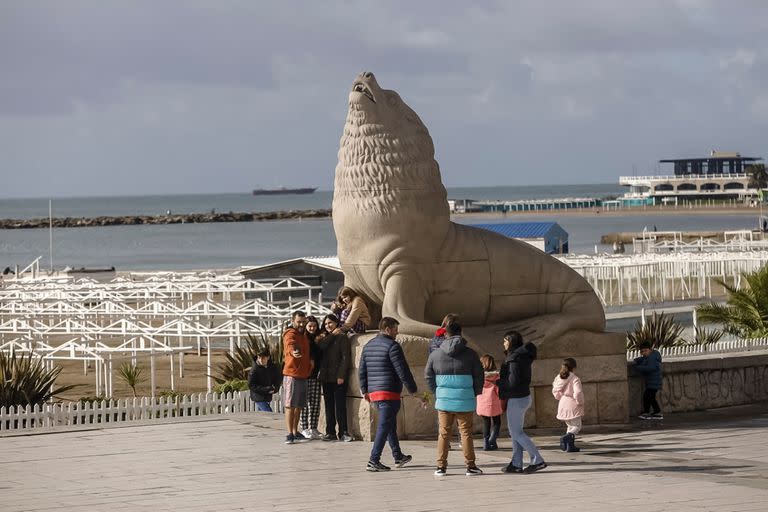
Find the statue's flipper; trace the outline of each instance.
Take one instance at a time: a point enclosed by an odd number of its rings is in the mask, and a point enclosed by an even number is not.
[[[509,330],[513,330],[517,331],[522,335],[524,340],[538,342],[556,338],[566,332],[579,327],[579,322],[574,318],[568,315],[562,314],[548,314],[536,316],[522,320],[509,323]]]
[[[400,323],[399,329],[401,333],[431,338],[438,326],[423,322],[424,313],[427,300],[426,292],[419,278],[402,274],[398,274],[388,278],[385,287],[385,295],[382,308],[382,317],[387,316],[397,319]]]

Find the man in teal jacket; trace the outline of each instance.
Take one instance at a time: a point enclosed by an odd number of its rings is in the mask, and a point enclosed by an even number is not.
[[[425,373],[427,384],[436,397],[435,407],[438,411],[439,423],[438,451],[436,476],[446,476],[449,445],[454,420],[457,421],[466,465],[466,476],[483,474],[475,463],[475,455],[472,437],[473,414],[476,408],[476,396],[482,393],[484,377],[484,372],[477,353],[468,347],[465,340],[461,337],[461,327],[456,323],[450,323],[446,328],[446,338],[437,350],[433,351],[428,358]]]

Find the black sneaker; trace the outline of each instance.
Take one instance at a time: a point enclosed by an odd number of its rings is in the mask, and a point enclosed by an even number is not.
[[[514,466],[511,462],[506,466],[502,467],[502,472],[507,473],[518,473],[522,474],[524,470],[520,467]]]
[[[386,466],[380,462],[378,462],[368,461],[367,465],[366,466],[366,471],[373,472],[375,472],[390,471],[390,467]]]
[[[337,436],[334,434],[324,434],[321,436],[321,440],[324,441],[328,442],[333,441],[337,441]]]
[[[296,432],[298,433],[293,434],[294,441],[297,442],[303,442],[311,440],[302,434],[300,432]]]
[[[654,413],[650,415],[650,419],[655,420],[659,420],[663,419],[663,415],[660,411],[659,413]]]
[[[483,471],[479,468],[476,466],[471,466],[466,468],[466,476],[471,476],[482,475]]]
[[[435,476],[438,477],[443,477],[447,475],[447,473],[446,468],[440,468],[438,467],[434,473]]]
[[[291,434],[286,435],[285,444],[294,444],[294,442],[295,440],[293,435]]]
[[[545,469],[547,466],[546,462],[542,462],[537,464],[532,464],[523,469],[523,473],[528,474],[529,474]]]
[[[402,455],[400,459],[395,460],[395,463],[396,467],[401,468],[407,464],[408,463],[412,461],[412,456],[410,455]]]

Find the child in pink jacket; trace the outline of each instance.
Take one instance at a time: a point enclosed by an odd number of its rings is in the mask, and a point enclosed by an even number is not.
[[[477,414],[483,418],[483,425],[484,451],[493,451],[498,449],[497,440],[501,425],[502,403],[499,397],[499,392],[496,382],[499,378],[499,373],[496,369],[495,359],[490,355],[485,353],[480,359],[482,365],[485,372],[485,377],[482,394],[477,397],[477,403],[476,410]]]
[[[566,434],[560,438],[560,446],[563,451],[570,452],[577,452],[581,450],[575,446],[575,436],[581,429],[584,412],[584,396],[581,381],[573,372],[577,365],[573,358],[565,358],[562,363],[560,371],[553,381],[552,393],[559,402],[558,407],[557,419],[565,422],[567,427]]]

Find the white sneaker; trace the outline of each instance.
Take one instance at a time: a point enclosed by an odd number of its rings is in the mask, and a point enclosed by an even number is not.
[[[322,435],[318,429],[311,429],[310,434],[311,432],[311,439],[316,440],[318,440],[322,438]]]
[[[309,440],[313,439],[312,432],[310,429],[305,429],[300,432],[303,436],[305,438],[308,440]]]

